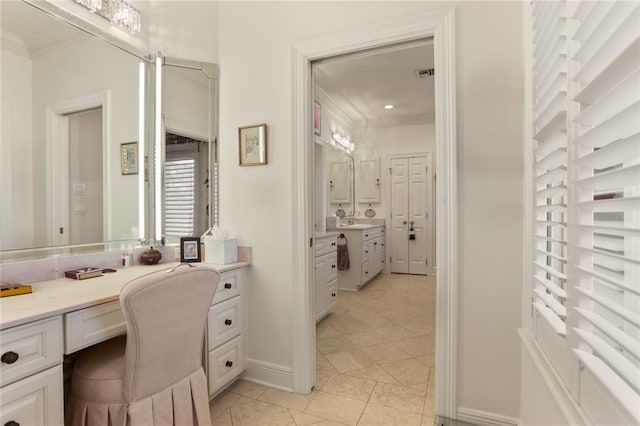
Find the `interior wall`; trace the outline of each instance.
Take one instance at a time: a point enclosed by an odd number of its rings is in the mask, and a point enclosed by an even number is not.
[[[33,218],[34,211],[33,188],[32,131],[31,127],[32,115],[32,67],[30,58],[24,53],[9,50],[4,47],[0,50],[1,60],[0,75],[2,124],[0,144],[1,185],[0,190],[0,220],[1,224],[0,249],[8,249],[23,245],[22,242],[32,245],[34,241]]]
[[[109,128],[111,144],[108,148],[111,175],[110,180],[111,205],[109,207],[111,214],[111,239],[131,238],[131,227],[138,227],[137,202],[138,204],[137,183],[138,175],[121,175],[120,164],[120,144],[138,141],[138,59],[97,39],[86,40],[33,59],[33,165],[35,210],[34,215],[34,241],[36,245],[46,244],[46,116],[46,107],[60,101],[78,98],[110,90],[110,103],[111,123],[105,123]]]
[[[520,318],[521,240],[522,218],[521,192],[522,178],[522,99],[521,6],[519,2],[373,2],[364,7],[358,2],[329,3],[325,2],[284,3],[276,2],[224,2],[219,4],[219,62],[222,70],[220,108],[220,155],[222,165],[220,171],[221,223],[238,234],[239,243],[253,246],[253,264],[247,275],[249,320],[248,357],[285,373],[292,365],[293,326],[290,315],[294,282],[292,276],[292,145],[301,142],[292,140],[292,79],[291,46],[306,39],[442,7],[456,7],[456,30],[459,229],[458,360],[458,405],[517,418],[519,412],[519,344],[516,331]],[[269,164],[261,167],[238,168],[237,127],[265,121],[269,126]]]

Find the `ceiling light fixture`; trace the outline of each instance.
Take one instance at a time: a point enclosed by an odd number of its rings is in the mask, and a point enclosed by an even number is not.
[[[73,0],[77,3],[85,7],[90,11],[99,15],[133,35],[141,31],[141,14],[139,10],[124,0]]]
[[[390,104],[386,104],[388,105],[384,105],[384,109],[389,110],[393,109],[394,107],[394,105]]]
[[[339,132],[334,132],[332,135],[331,145],[349,154],[353,153],[355,149],[355,144],[348,139],[349,138],[342,136]]]

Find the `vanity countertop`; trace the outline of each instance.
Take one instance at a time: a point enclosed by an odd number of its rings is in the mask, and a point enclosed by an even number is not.
[[[353,224],[329,229],[328,231],[338,232],[342,232],[344,230],[365,230],[374,228],[379,227],[384,227],[384,225],[366,224]]]
[[[106,273],[102,276],[83,280],[76,280],[65,278],[31,284],[33,293],[29,294],[0,298],[0,330],[42,319],[113,301],[118,300],[121,288],[128,282],[137,277],[176,266],[179,262],[168,262],[150,266],[140,265],[122,269],[117,269],[116,273]],[[250,262],[236,262],[224,265],[200,263],[195,265],[203,265],[210,266],[221,272],[248,266]]]
[[[317,232],[315,233],[315,237],[316,239],[323,238],[338,236],[340,232],[334,231],[329,230],[325,232]]]

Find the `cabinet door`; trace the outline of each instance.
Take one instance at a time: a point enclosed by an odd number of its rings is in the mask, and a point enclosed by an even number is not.
[[[339,161],[330,163],[329,184],[328,182],[329,194],[329,200],[331,204],[347,204],[351,203],[351,199],[352,166],[350,162],[346,161]]]
[[[62,366],[58,365],[42,372],[28,377],[0,389],[0,424],[5,425],[13,424],[24,425],[63,425],[63,387]]]
[[[316,318],[321,317],[325,312],[329,303],[327,296],[326,286],[327,280],[327,274],[330,260],[328,256],[321,256],[315,259],[315,278],[314,282],[315,292],[315,296]]]
[[[358,181],[358,202],[363,203],[376,203],[380,202],[380,158],[364,160],[359,160]]]

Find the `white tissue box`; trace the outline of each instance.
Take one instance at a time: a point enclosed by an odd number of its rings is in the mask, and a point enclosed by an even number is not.
[[[209,236],[205,236],[205,263],[220,264],[225,264],[232,263],[237,261],[237,239],[226,239],[222,240],[214,239]]]

